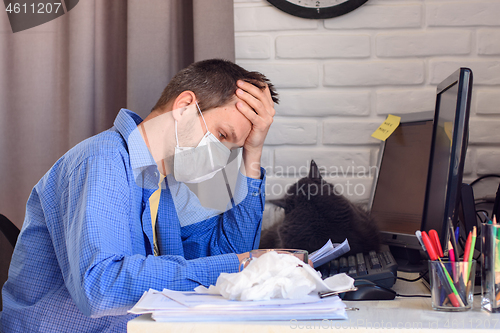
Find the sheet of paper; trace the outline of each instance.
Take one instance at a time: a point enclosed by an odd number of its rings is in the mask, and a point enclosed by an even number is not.
[[[332,244],[331,239],[320,249],[314,252],[309,255],[309,259],[313,262],[313,266],[316,268],[326,263],[343,255],[349,251],[350,247],[347,239],[345,239],[343,243],[339,244],[338,243]]]
[[[386,119],[375,131],[371,136],[377,139],[384,141],[392,134],[399,125],[400,123],[401,117],[389,114]]]
[[[321,299],[315,295],[301,300],[285,300],[284,299],[258,302],[240,302],[214,298],[214,295],[206,294],[191,295],[192,292],[178,292],[167,290],[161,292],[149,290],[129,312],[137,314],[151,313],[153,319],[160,321],[225,321],[248,320],[289,320],[293,319],[300,320],[327,319],[347,319],[344,303],[336,296],[329,297]],[[171,299],[172,295],[178,296],[182,294],[187,298],[193,297],[195,306],[185,306]],[[193,302],[191,300],[183,301],[187,303]],[[232,304],[227,307],[227,303]]]
[[[167,322],[180,322],[184,321],[197,322],[224,321],[260,321],[264,320],[277,321],[302,320],[323,320],[327,319],[331,320],[348,319],[344,308],[331,308],[326,308],[310,310],[298,310],[297,312],[269,311],[238,311],[228,313],[227,311],[213,311],[200,313],[199,311],[193,312],[156,312],[152,314],[152,318],[156,321]]]
[[[184,310],[185,306],[180,305],[179,303],[173,302],[159,291],[151,289],[149,291],[145,292],[141,298],[136,304],[129,312],[131,313],[138,314],[151,313],[158,310],[166,310],[164,309],[176,310],[174,309]]]
[[[243,303],[238,307],[231,307],[205,306],[187,307],[179,310],[175,308],[158,311],[154,311],[152,314],[153,319],[160,321],[226,321],[249,320],[288,320],[293,319],[302,320],[325,319],[346,319],[345,305],[339,298],[334,296],[329,298],[319,299],[312,303],[284,304],[279,305],[273,304],[255,306],[254,302],[248,302],[226,301],[236,303]],[[176,303],[172,299],[171,302]]]
[[[300,299],[274,299],[262,301],[251,301],[245,302],[228,300],[220,295],[208,294],[202,294],[194,292],[183,292],[164,289],[162,294],[184,306],[194,308],[214,308],[214,307],[227,309],[234,308],[244,308],[269,307],[304,304],[318,302],[320,299],[318,295],[312,294]]]

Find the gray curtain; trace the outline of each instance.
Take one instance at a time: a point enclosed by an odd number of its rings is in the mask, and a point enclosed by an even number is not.
[[[110,127],[120,108],[127,107],[145,118],[171,77],[180,69],[195,61],[216,57],[234,60],[233,0],[114,0],[110,1],[82,0],[68,13],[52,21],[28,30],[12,33],[6,15],[0,15],[0,103],[0,211],[21,228],[24,217],[25,205],[31,189],[56,160],[77,143]]]
[[[158,99],[162,90],[176,72],[194,61],[216,57],[234,60],[234,37],[233,0],[80,0],[76,6],[64,15],[45,24],[13,34],[6,14],[0,13],[0,211],[21,228],[24,218],[26,201],[33,187],[60,156],[77,143],[110,127],[120,108],[128,108],[145,117]],[[2,234],[0,252],[4,254],[10,249]],[[2,268],[0,279],[0,287],[6,277]]]

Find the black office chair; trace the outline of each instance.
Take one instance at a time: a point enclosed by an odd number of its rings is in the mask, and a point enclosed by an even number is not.
[[[0,230],[3,235],[0,234],[0,290],[8,277],[8,272],[10,264],[12,254],[20,231],[8,218],[1,214],[0,215]],[[2,299],[0,291],[0,313],[3,309]],[[3,239],[5,238],[7,242]],[[10,242],[10,246],[8,245]]]
[[[14,248],[17,241],[17,239],[20,232],[20,231],[17,226],[13,223],[6,217],[4,215],[0,214],[0,229],[7,239],[12,246]]]

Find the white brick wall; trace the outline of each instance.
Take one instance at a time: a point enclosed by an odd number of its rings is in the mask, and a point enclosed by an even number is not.
[[[324,148],[283,148],[275,151],[274,160],[274,175],[279,176],[296,176],[305,177],[309,172],[310,159],[314,159],[322,173],[326,173],[333,177],[332,174],[349,175],[357,174],[370,167],[370,150],[365,148],[351,150],[339,149],[334,150],[334,154],[332,154],[332,149]]]
[[[277,114],[281,116],[306,116],[310,117],[321,116],[367,116],[370,114],[371,102],[371,95],[370,91],[356,91],[342,92],[334,89],[322,90],[307,90],[287,89],[289,90],[280,89],[280,104],[275,106]]]
[[[375,164],[379,142],[369,136],[388,114],[434,110],[436,85],[459,67],[469,67],[473,70],[474,80],[469,146],[465,168],[465,181],[471,181],[484,174],[500,172],[500,0],[370,0],[357,10],[340,17],[324,20],[311,20],[298,18],[282,12],[263,0],[235,0],[235,32],[237,62],[246,68],[264,72],[278,88],[282,102],[276,106],[277,115],[268,136],[262,162],[268,172],[268,198],[282,197],[285,186],[305,175],[309,161],[314,158],[320,167],[329,168],[328,180],[345,186],[346,194],[354,200],[368,199],[372,176],[357,177],[356,170]],[[499,184],[495,178],[489,185],[482,181],[475,189],[476,198],[492,193]],[[360,184],[357,193],[347,191],[348,185]],[[340,175],[334,176],[330,170],[337,170]],[[360,194],[361,186],[367,190]]]
[[[315,88],[319,86],[319,64],[312,62],[303,62],[299,63],[293,62],[264,62],[260,63],[254,62],[238,61],[238,63],[247,69],[250,69],[265,73],[274,85],[281,88]]]
[[[500,55],[500,43],[495,43],[491,41],[500,41],[500,29],[495,30],[487,29],[482,29],[477,31],[477,49],[479,55]]]
[[[324,85],[340,87],[347,86],[372,86],[395,85],[414,85],[423,83],[424,79],[424,62],[421,60],[395,60],[385,61],[375,60],[363,61],[365,62],[347,61],[340,61],[324,63]]]
[[[378,115],[397,114],[403,114],[415,112],[420,112],[432,110],[435,108],[435,102],[436,90],[433,88],[421,87],[423,88],[387,89],[387,88],[378,90],[376,94],[376,112]]]
[[[343,31],[351,29],[380,29],[403,28],[417,28],[421,26],[422,16],[422,5],[418,3],[406,1],[400,1],[396,4],[389,3],[387,4],[373,4],[369,2],[352,12],[334,19],[323,20],[324,27],[327,29],[340,29]]]
[[[334,34],[308,35],[303,34],[301,35],[286,35],[276,37],[276,57],[285,59],[288,58],[294,59],[309,58],[368,58],[370,55],[370,36],[367,34],[360,34],[342,35]]]
[[[266,138],[266,145],[272,145],[291,144],[300,145],[317,144],[317,133],[318,121],[315,119],[290,118],[275,116],[272,126]]]
[[[496,0],[485,1],[475,0],[471,0],[467,1],[451,1],[443,2],[439,1],[435,2],[431,1],[424,1],[426,4],[426,19],[429,27],[453,26],[457,27],[470,26],[500,26],[499,14],[500,12],[500,2]]]
[[[485,114],[485,115],[489,114],[493,115],[494,114],[500,114],[500,94],[497,89],[483,89],[477,93],[475,97],[477,114]]]
[[[467,31],[446,31],[424,32],[403,32],[393,33],[381,33],[376,36],[376,55],[381,58],[400,57],[436,56],[443,55],[455,55],[470,54],[471,50],[471,32]]]

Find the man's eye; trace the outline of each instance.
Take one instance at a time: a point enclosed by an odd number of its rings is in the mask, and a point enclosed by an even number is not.
[[[220,132],[219,133],[219,138],[225,139],[226,138],[225,135]]]

